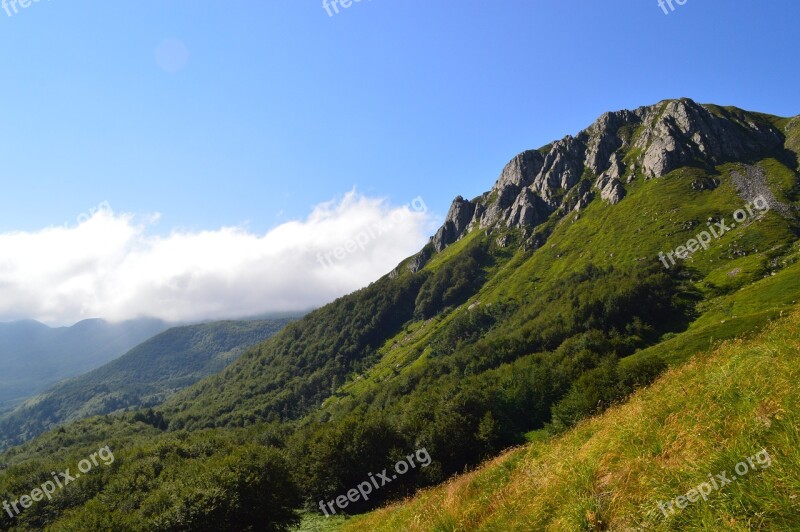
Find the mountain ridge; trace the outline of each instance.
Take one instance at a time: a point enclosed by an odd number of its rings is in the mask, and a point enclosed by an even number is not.
[[[7,369],[0,381],[0,405],[9,408],[63,379],[73,377],[99,366],[123,354],[131,348],[167,328],[167,324],[161,320],[145,318],[117,323],[96,319],[84,320],[68,327],[51,327],[34,320],[24,320],[0,324],[0,360]]]

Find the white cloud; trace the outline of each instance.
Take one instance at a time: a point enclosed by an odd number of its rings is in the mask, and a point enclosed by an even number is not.
[[[238,226],[198,232],[174,232],[166,236],[151,235],[157,215],[142,221],[131,214],[115,213],[106,205],[80,218],[77,226],[50,227],[39,231],[0,234],[0,321],[29,317],[53,324],[67,324],[94,316],[116,321],[142,316],[181,321],[247,316],[273,311],[303,310],[320,305],[374,281],[424,245],[436,224],[420,197],[404,207],[393,207],[384,200],[366,197],[353,191],[336,200],[316,206],[306,220],[287,222],[260,236]]]

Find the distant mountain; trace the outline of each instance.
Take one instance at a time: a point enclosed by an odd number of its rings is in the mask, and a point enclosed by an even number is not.
[[[121,357],[87,374],[58,384],[0,418],[0,448],[20,443],[64,422],[112,412],[132,407],[146,407],[159,404],[175,392],[223,369],[243,352],[245,348],[262,342],[280,330],[293,319],[284,318],[275,320],[243,321],[225,321],[172,328],[142,343]]]
[[[51,328],[34,320],[28,320],[9,323],[0,323],[0,364],[4,370],[0,374],[0,410],[7,410],[61,380],[82,374],[120,356],[133,347],[169,327],[164,321],[153,319],[139,319],[117,323],[110,323],[96,318],[79,322],[71,327]]]

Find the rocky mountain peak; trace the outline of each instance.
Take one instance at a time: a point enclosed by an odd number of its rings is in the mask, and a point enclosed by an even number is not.
[[[471,201],[459,197],[454,201],[443,225],[432,239],[435,250],[439,252],[475,228],[508,227],[531,229],[541,224],[557,211],[564,214],[583,208],[597,196],[608,204],[617,204],[625,197],[625,185],[636,178],[649,179],[663,177],[678,168],[692,164],[711,168],[724,162],[749,160],[768,154],[779,156],[784,151],[785,135],[761,116],[736,109],[701,105],[685,97],[637,109],[607,112],[576,136],[567,136],[540,150],[528,150],[516,156],[504,167],[492,190]]]

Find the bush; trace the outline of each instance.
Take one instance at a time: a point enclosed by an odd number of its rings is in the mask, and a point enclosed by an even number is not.
[[[552,429],[558,433],[578,423],[581,419],[598,413],[606,409],[614,403],[620,401],[638,389],[651,383],[668,367],[661,358],[652,355],[632,360],[629,364],[620,365],[618,359],[611,357],[606,358],[598,367],[588,371],[575,381],[567,395],[552,408]]]

